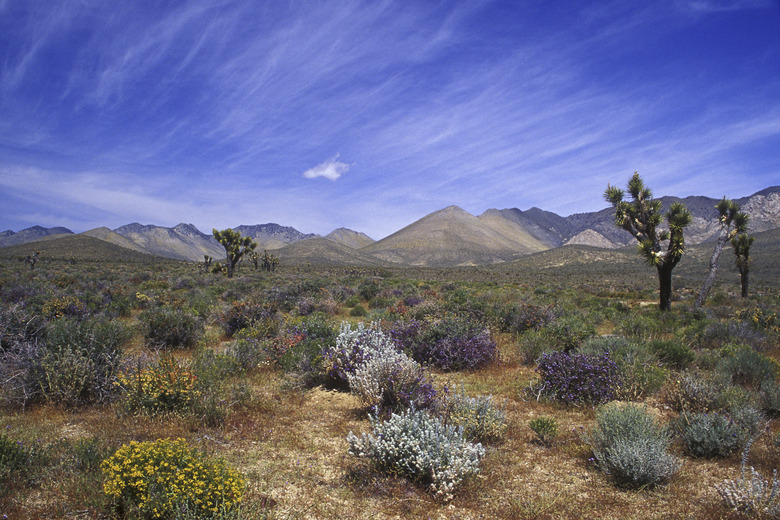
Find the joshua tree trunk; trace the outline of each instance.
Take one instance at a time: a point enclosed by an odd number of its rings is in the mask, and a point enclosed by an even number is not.
[[[749,282],[749,269],[740,269],[741,290],[741,294],[742,298],[748,298]]]
[[[725,244],[730,238],[727,233],[723,233],[718,239],[712,256],[710,260],[708,274],[693,307],[699,308],[703,306],[706,299],[714,284],[715,279],[719,266],[719,257]]]
[[[657,265],[657,269],[659,281],[659,291],[660,297],[659,306],[661,311],[667,311],[671,309],[672,293],[672,271],[675,265],[665,264]]]

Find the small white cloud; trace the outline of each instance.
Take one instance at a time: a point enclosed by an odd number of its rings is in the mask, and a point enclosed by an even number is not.
[[[349,170],[350,166],[349,164],[338,161],[339,155],[338,152],[335,156],[324,162],[314,167],[309,169],[303,173],[303,177],[311,179],[319,177],[324,177],[330,180],[334,181],[341,177],[345,173]]]

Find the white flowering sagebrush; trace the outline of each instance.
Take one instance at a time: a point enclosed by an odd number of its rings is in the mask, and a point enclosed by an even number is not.
[[[378,352],[388,350],[398,350],[391,338],[382,332],[378,323],[373,323],[367,328],[361,321],[354,330],[348,322],[342,322],[335,344],[324,353],[323,360],[325,364],[325,370],[334,378],[346,383],[347,375],[353,373],[358,366],[372,357]]]
[[[771,482],[767,480],[751,466],[747,466],[747,456],[752,440],[746,447],[743,453],[739,478],[735,480],[726,480],[721,484],[715,486],[727,507],[738,510],[756,514],[765,514],[772,518],[780,518],[780,481],[777,477],[777,470],[773,471]]]
[[[423,375],[423,370],[420,365],[405,354],[394,349],[385,348],[374,352],[369,359],[357,367],[354,374],[347,374],[350,391],[359,397],[365,406],[372,407],[379,406],[388,398],[390,394],[402,389],[414,388]]]
[[[383,422],[376,416],[370,416],[373,434],[362,434],[361,438],[350,432],[347,438],[350,446],[349,451],[351,455],[370,459],[382,470],[395,474],[403,475],[417,481],[428,482],[430,491],[444,500],[450,500],[456,487],[466,478],[479,472],[479,461],[486,452],[481,444],[468,442],[463,436],[462,429],[446,425],[437,418],[424,411],[411,409],[398,414],[392,414],[389,420]]]

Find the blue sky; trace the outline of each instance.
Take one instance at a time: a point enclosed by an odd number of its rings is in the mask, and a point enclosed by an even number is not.
[[[548,0],[460,1],[194,1],[0,0],[0,228],[17,231],[33,225],[64,226],[78,232],[101,226],[116,227],[133,222],[170,226],[187,221],[207,233],[213,229],[272,222],[323,235],[342,225],[379,239],[431,212],[455,204],[476,215],[490,208],[538,207],[564,215],[606,208],[602,195],[608,183],[623,186],[637,169],[656,195],[741,197],[780,183],[780,0],[553,1]]]

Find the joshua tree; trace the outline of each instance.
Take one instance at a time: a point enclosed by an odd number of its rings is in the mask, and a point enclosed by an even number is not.
[[[720,232],[710,261],[708,274],[697,298],[694,306],[698,308],[703,305],[713,285],[718,268],[719,257],[726,242],[730,241],[739,233],[745,233],[749,219],[748,215],[740,211],[740,206],[736,203],[724,197],[724,198],[717,203],[716,208],[719,213],[719,220],[721,224]]]
[[[234,273],[235,268],[244,254],[255,249],[258,245],[249,237],[242,237],[240,232],[229,229],[221,231],[213,229],[214,238],[225,248],[227,256],[226,268],[227,278],[232,278]]]
[[[40,252],[36,250],[31,254],[27,255],[24,260],[25,263],[30,265],[30,269],[33,270],[39,259]]]
[[[213,259],[210,255],[204,255],[204,261],[200,269],[204,272],[208,272],[209,269],[212,263]]]
[[[262,257],[262,269],[269,272],[274,271],[279,262],[278,258],[264,250],[264,253]]]
[[[748,277],[751,260],[749,256],[750,248],[756,238],[749,235],[745,232],[737,235],[730,239],[733,247],[736,258],[736,264],[740,273],[741,287],[741,296],[744,298],[748,297],[749,281]]]
[[[247,255],[252,262],[253,262],[255,270],[258,270],[259,266],[258,262],[259,256],[259,254],[255,251],[250,251]]]
[[[616,225],[630,232],[639,243],[639,251],[648,263],[656,268],[658,273],[661,310],[670,310],[672,291],[672,271],[680,260],[684,251],[683,229],[691,222],[691,216],[684,204],[676,203],[671,205],[665,216],[669,226],[668,230],[657,229],[665,217],[661,213],[662,201],[653,199],[651,190],[645,187],[640,175],[636,171],[628,183],[627,193],[633,198],[631,202],[624,201],[624,190],[608,185],[604,195],[615,209],[615,221]],[[662,242],[668,242],[665,250]]]

